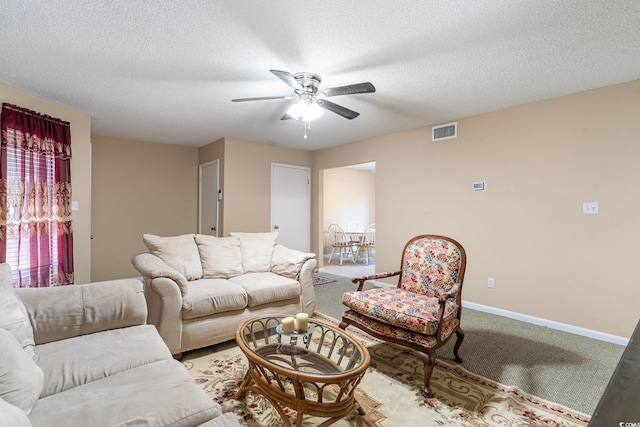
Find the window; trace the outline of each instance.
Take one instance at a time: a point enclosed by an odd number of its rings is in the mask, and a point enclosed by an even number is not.
[[[11,265],[14,286],[25,287],[42,287],[73,283],[73,252],[71,218],[71,195],[70,166],[71,152],[69,123],[5,103],[2,107],[1,125],[2,133],[0,160],[0,260]]]

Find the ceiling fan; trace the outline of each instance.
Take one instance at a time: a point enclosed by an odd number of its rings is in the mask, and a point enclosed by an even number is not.
[[[321,79],[319,75],[306,72],[292,74],[286,71],[269,70],[295,91],[295,95],[287,96],[281,96],[259,97],[232,99],[232,102],[239,102],[281,99],[296,99],[281,120],[295,119],[307,122],[314,120],[323,114],[322,109],[330,111],[350,120],[358,117],[359,113],[330,101],[325,98],[336,96],[375,92],[375,87],[369,82],[355,84],[319,90]]]

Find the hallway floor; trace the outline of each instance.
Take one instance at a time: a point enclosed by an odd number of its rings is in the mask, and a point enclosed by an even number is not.
[[[339,260],[333,259],[331,264],[328,263],[329,255],[324,255],[324,267],[318,271],[322,272],[350,278],[357,277],[361,277],[367,275],[375,274],[375,263],[370,261],[369,265],[367,265],[362,262],[355,263],[348,261],[344,261],[342,266],[339,265]]]

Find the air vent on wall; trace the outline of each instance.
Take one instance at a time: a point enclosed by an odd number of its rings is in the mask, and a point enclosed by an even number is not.
[[[455,123],[451,123],[444,125],[436,126],[432,127],[432,141],[435,141],[447,139],[452,139],[457,137],[457,122],[453,122]]]

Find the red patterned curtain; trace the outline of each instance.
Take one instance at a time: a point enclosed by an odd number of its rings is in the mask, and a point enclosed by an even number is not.
[[[70,127],[69,123],[4,102],[0,119],[2,133],[0,151],[0,261],[11,264],[14,287],[43,287],[74,283],[73,252],[73,236],[71,224],[71,179],[70,175],[71,145]]]

